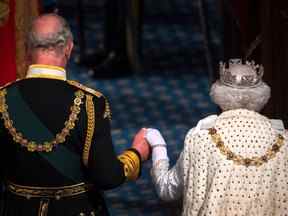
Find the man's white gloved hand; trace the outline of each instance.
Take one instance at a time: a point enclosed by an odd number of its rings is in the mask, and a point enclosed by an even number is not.
[[[145,137],[148,142],[152,148],[152,158],[153,166],[157,161],[162,160],[169,160],[167,153],[166,144],[166,143],[163,137],[159,131],[159,130],[151,128],[148,128],[146,132],[146,136]]]

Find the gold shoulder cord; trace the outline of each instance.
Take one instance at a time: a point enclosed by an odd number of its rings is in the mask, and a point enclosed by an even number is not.
[[[127,150],[122,153],[122,154],[118,156],[118,158],[124,165],[124,173],[127,180],[135,180],[138,178],[140,171],[140,160],[137,154],[134,152],[130,150]]]
[[[86,167],[88,166],[89,153],[91,145],[95,127],[95,112],[93,100],[93,96],[89,94],[87,94],[86,97],[86,112],[88,117],[87,126],[87,131],[84,148],[83,151],[83,162]]]

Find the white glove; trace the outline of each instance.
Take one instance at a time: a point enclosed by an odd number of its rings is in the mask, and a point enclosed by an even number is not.
[[[167,160],[169,161],[168,155],[167,154],[166,143],[163,137],[159,131],[159,130],[151,128],[147,129],[146,135],[145,137],[148,142],[152,148],[152,162],[154,166],[158,160]]]
[[[166,143],[163,137],[158,129],[148,128],[146,134],[145,139],[146,137],[146,139],[149,143],[152,148],[156,147],[157,146],[164,146],[165,148],[166,144]]]

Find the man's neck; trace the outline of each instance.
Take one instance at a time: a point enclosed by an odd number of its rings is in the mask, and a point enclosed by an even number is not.
[[[65,68],[66,66],[67,61],[66,60],[63,56],[59,56],[52,54],[46,53],[48,54],[39,55],[41,54],[35,55],[33,56],[32,60],[32,64],[36,64],[49,65],[56,66],[60,67]]]

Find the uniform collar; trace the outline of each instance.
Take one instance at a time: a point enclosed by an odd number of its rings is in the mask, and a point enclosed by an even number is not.
[[[46,78],[51,79],[66,80],[66,72],[64,68],[56,66],[40,64],[32,64],[34,65],[30,65],[27,73],[26,78]]]

